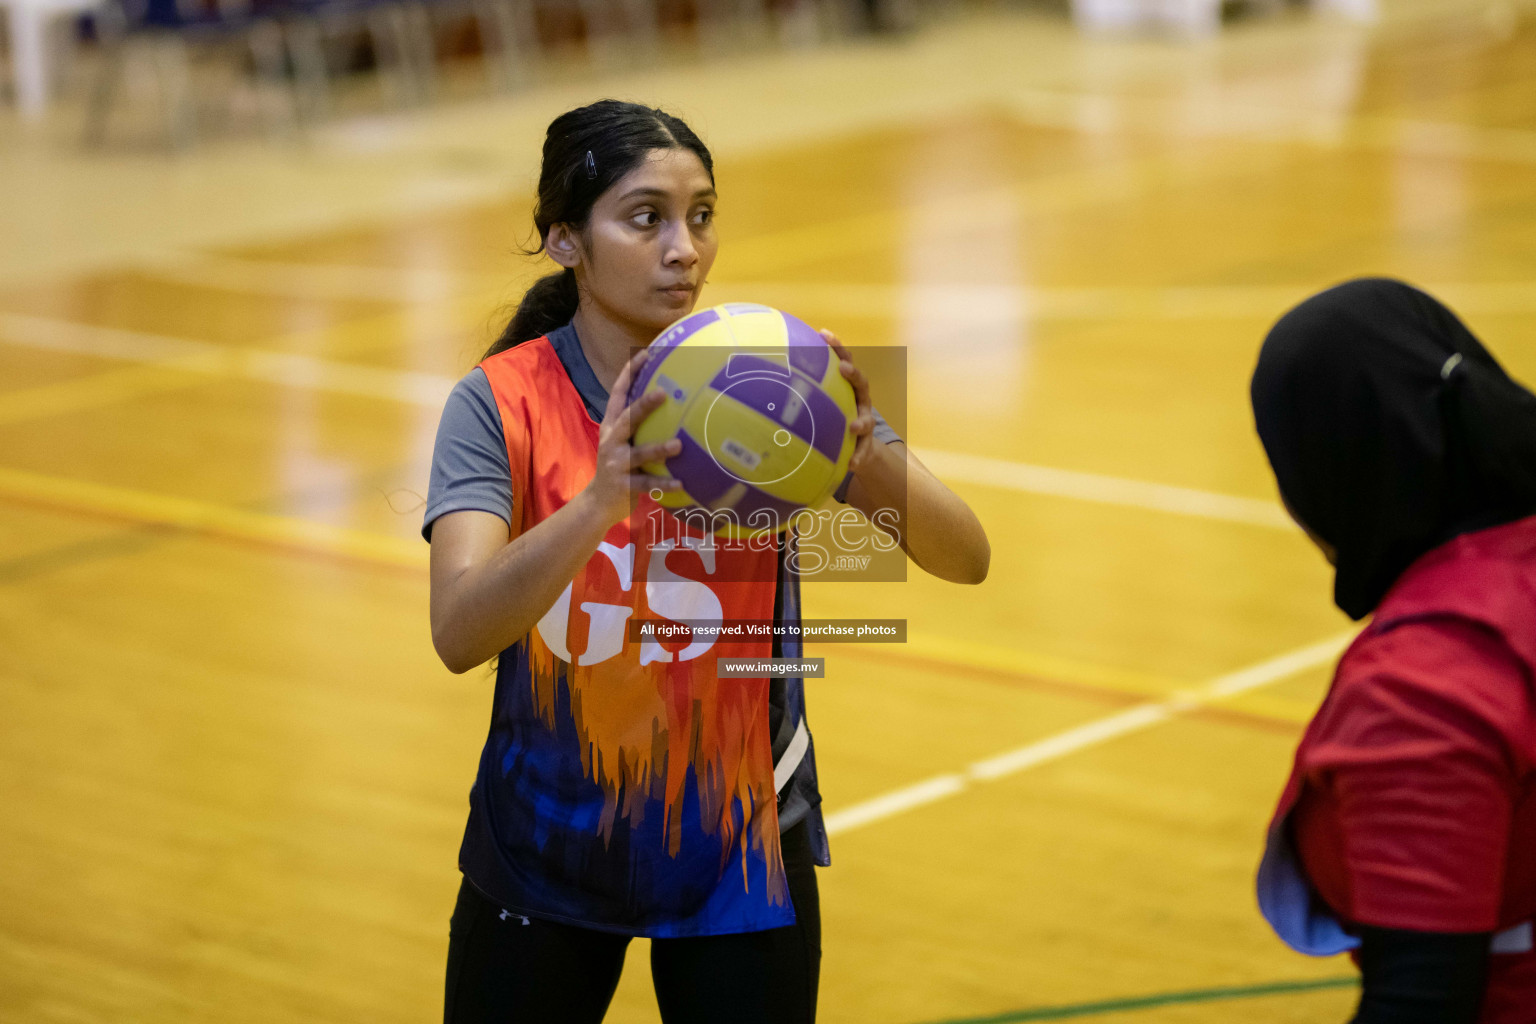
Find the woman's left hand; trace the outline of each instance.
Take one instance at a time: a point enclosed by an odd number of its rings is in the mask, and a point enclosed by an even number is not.
[[[845,495],[847,504],[863,513],[883,531],[895,538],[915,563],[938,578],[975,585],[986,578],[990,561],[990,547],[984,530],[971,509],[924,466],[903,443],[877,444],[873,437],[875,418],[867,377],[853,363],[849,351],[831,332],[823,330],[820,334],[841,359],[841,371],[855,391],[857,415],[849,426],[857,441],[849,466],[852,477]]]
[[[849,471],[856,474],[868,457],[874,443],[872,434],[875,422],[868,381],[862,370],[856,367],[848,350],[831,331],[823,329],[819,332],[840,359],[840,370],[854,389],[856,404],[856,415],[848,427],[855,437],[855,447],[849,463]]]

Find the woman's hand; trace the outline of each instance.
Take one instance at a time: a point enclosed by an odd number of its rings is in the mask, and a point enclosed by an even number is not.
[[[845,496],[848,504],[860,511],[880,529],[894,537],[913,562],[937,577],[954,582],[973,584],[984,581],[990,565],[990,547],[984,530],[971,509],[930,472],[902,443],[878,444],[873,437],[875,417],[866,376],[853,363],[848,350],[830,331],[820,332],[841,359],[841,371],[855,390],[857,416],[849,425],[857,440],[849,468],[853,476]]]
[[[625,365],[612,387],[600,429],[594,476],[585,489],[587,500],[600,516],[605,528],[625,518],[632,511],[636,492],[656,489],[677,490],[682,485],[676,479],[656,476],[638,471],[644,463],[660,461],[681,451],[678,439],[638,447],[630,443],[634,431],[645,418],[665,401],[666,393],[660,390],[651,390],[632,403],[625,405],[631,382],[646,358],[648,350],[641,350]]]
[[[854,389],[856,404],[856,417],[849,423],[849,428],[856,438],[854,451],[849,464],[849,471],[857,473],[869,457],[874,444],[872,433],[875,421],[867,377],[854,364],[850,353],[830,330],[820,330],[820,334],[840,358],[840,371]]]

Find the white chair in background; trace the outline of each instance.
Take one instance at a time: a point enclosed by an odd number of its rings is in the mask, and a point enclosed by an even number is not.
[[[0,0],[0,5],[6,12],[16,102],[22,118],[29,120],[39,120],[44,113],[54,73],[53,60],[55,55],[50,33],[60,20],[73,18],[96,10],[102,0]]]
[[[1080,28],[1093,31],[1162,30],[1194,35],[1215,33],[1221,26],[1223,0],[1072,0],[1073,18]],[[1310,0],[1312,8],[1362,22],[1374,21],[1378,13],[1377,0]],[[1261,9],[1279,8],[1285,0],[1239,0],[1247,5]]]

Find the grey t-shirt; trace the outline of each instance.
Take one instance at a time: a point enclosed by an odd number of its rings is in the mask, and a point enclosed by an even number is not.
[[[446,402],[435,443],[422,534],[430,542],[433,521],[450,511],[477,510],[496,514],[510,524],[513,505],[509,463],[499,413],[488,378],[478,366],[456,384]],[[549,333],[549,340],[594,420],[601,421],[609,396],[591,369],[572,324]],[[876,411],[873,438],[884,443],[901,440],[899,436]],[[835,497],[843,501],[846,479]]]

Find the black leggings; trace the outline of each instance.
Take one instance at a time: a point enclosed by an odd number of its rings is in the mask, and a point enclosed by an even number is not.
[[[445,1024],[596,1024],[602,1020],[620,979],[629,937],[506,913],[464,881],[451,919],[445,999]],[[791,926],[758,932],[652,940],[651,967],[659,1008],[665,1024],[814,1024],[820,961],[819,899],[808,832],[803,822],[782,835],[783,859],[797,921]]]

